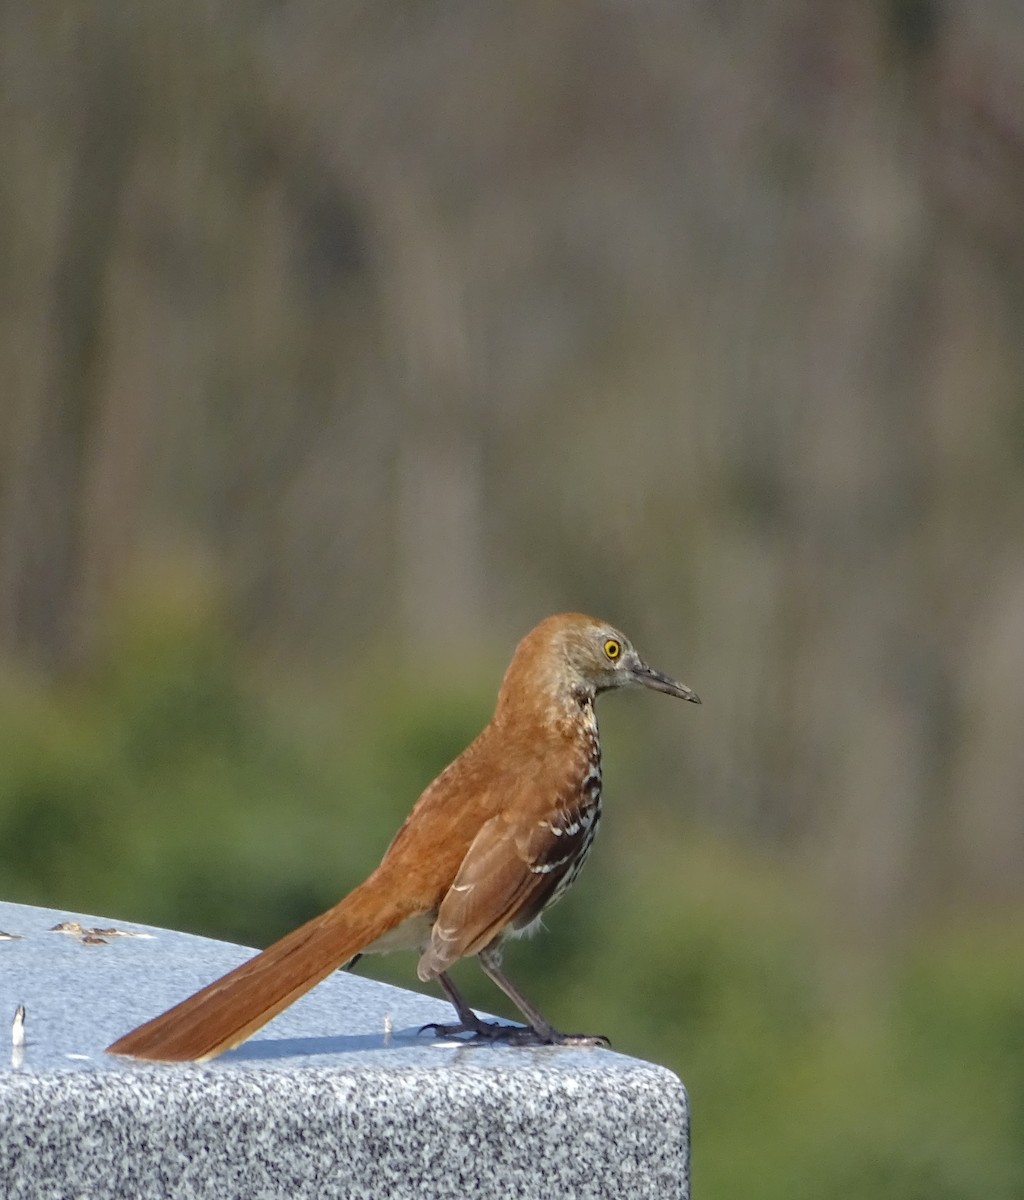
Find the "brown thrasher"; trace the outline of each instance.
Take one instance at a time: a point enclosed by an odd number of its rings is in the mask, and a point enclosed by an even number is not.
[[[501,972],[502,942],[529,931],[575,879],[590,850],[601,814],[601,752],[593,702],[600,692],[636,684],[699,703],[694,691],[645,665],[624,635],[605,623],[575,612],[546,618],[521,640],[505,675],[491,721],[477,738],[427,787],[372,874],[330,910],[301,926],[234,970],[113,1043],[108,1051],[150,1060],[203,1061],[236,1046],[325,977],[365,953],[416,950],[420,980],[437,979],[457,1010],[459,1025],[433,1027],[442,1035],[472,1033],[476,1038],[535,1044],[584,1045],[607,1044],[603,1038],[559,1034]],[[483,1022],[470,1008],[446,973],[454,961],[476,954],[485,973],[521,1009],[529,1028]]]

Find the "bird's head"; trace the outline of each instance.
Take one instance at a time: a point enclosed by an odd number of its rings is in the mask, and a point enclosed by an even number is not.
[[[578,701],[592,701],[599,693],[623,687],[645,687],[700,704],[699,697],[691,688],[648,666],[623,634],[607,623],[579,613],[566,613],[547,618],[532,630],[520,643],[505,678],[502,693],[511,695],[523,688],[552,697],[570,697]]]

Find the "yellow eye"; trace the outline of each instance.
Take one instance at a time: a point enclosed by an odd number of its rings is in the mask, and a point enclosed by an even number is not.
[[[617,639],[607,639],[604,644],[604,651],[608,659],[613,661],[619,658],[622,649],[621,644]]]

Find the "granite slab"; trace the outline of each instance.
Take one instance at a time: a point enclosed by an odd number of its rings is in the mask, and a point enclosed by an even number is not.
[[[55,1197],[417,1197],[647,1197],[671,1200],[688,1196],[688,1101],[682,1082],[667,1069],[597,1048],[469,1047],[417,1032],[427,1022],[452,1019],[447,1001],[345,973],[334,974],[237,1049],[206,1065],[142,1064],[104,1053],[109,1042],[253,954],[250,949],[192,935],[84,914],[0,902],[0,1195],[9,1199]],[[20,1040],[16,1012],[25,1011]]]

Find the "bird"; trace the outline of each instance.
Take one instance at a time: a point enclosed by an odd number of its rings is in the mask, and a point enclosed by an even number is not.
[[[594,705],[599,694],[625,687],[644,687],[699,704],[697,692],[645,664],[626,636],[606,622],[580,613],[559,613],[543,620],[520,640],[501,683],[493,716],[479,735],[426,787],[374,871],[333,907],[290,932],[251,959],[109,1045],[109,1053],[156,1061],[207,1061],[242,1042],[331,973],[364,955],[410,949],[419,954],[417,973],[420,981],[436,980],[454,1006],[457,1022],[422,1027],[440,1036],[475,1042],[570,1046],[607,1046],[605,1037],[557,1032],[502,970],[504,943],[535,930],[544,912],[573,884],[591,849],[601,816],[601,748]],[[458,991],[447,972],[457,960],[471,956],[522,1013],[526,1026],[482,1020]]]

